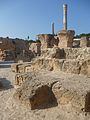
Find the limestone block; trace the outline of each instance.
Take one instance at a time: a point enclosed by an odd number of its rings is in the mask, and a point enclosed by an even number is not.
[[[31,73],[27,74],[29,73],[18,73],[17,75],[16,73],[15,80],[15,85],[20,86],[27,80],[29,79],[30,80],[31,79],[33,75]]]
[[[40,82],[35,79],[32,80],[34,81],[27,80],[29,81],[27,81],[18,89],[17,90],[15,94],[14,93],[14,97],[17,101],[18,99],[21,103],[30,108],[33,110],[34,109],[39,109],[49,107],[47,106],[53,104],[56,100],[54,95],[50,87],[49,86],[44,84]]]
[[[89,39],[86,37],[81,37],[80,42],[80,47],[88,47],[88,43]]]
[[[62,60],[54,59],[52,65],[53,63],[53,69],[54,71],[59,70],[57,71],[62,71],[62,67],[64,62],[64,60]]]
[[[71,30],[65,31],[67,30],[63,30],[57,34],[59,39],[59,44],[57,45],[61,48],[65,48],[74,46],[73,45],[73,40],[75,32],[76,31]]]
[[[21,64],[23,63],[15,63],[11,65],[11,68],[12,72],[18,73],[19,71],[19,66],[23,65]]]
[[[23,70],[27,73],[31,71],[32,69],[31,65],[27,65],[27,67],[26,65],[24,69],[26,70]]]
[[[75,109],[75,110],[80,112],[81,111],[86,112],[90,112],[90,90],[89,92],[86,88],[86,91],[83,87],[83,84],[86,85],[84,80],[83,82],[80,81],[76,81],[79,83],[72,82],[72,78],[69,85],[69,81],[67,79],[65,80],[66,84],[68,85],[65,85],[65,83],[61,84],[62,83],[58,82],[57,83],[53,85],[52,90],[57,100],[58,104],[63,105],[64,105],[64,106],[69,104],[70,105],[72,106],[70,107]],[[78,89],[77,87],[75,88],[74,86],[78,86]],[[88,84],[87,89],[89,86]],[[69,87],[66,86],[70,85],[69,86]],[[83,91],[81,90],[84,89]]]
[[[62,71],[70,73],[79,74],[80,72],[80,65],[78,60],[67,60],[65,61],[64,61],[62,69]]]
[[[64,51],[65,55],[65,59],[75,59],[82,60],[83,58],[83,60],[87,58],[88,60],[90,57],[90,48],[88,47],[84,48],[65,48]]]
[[[88,60],[84,60],[82,63],[80,70],[80,74],[86,75],[90,76],[90,59]]]
[[[31,46],[30,44],[29,50],[30,50],[37,55],[40,55],[41,53],[41,43],[37,42],[39,43],[31,43]]]
[[[41,45],[41,51],[42,49],[51,48],[55,45],[57,46],[58,44],[58,38],[55,38],[55,36],[51,34],[39,34],[38,36],[37,34],[39,41],[40,39]]]
[[[27,55],[27,53],[29,57],[27,58],[29,58],[28,61],[30,58],[30,61],[32,57],[30,52],[29,51],[29,46],[26,41],[25,41],[21,39],[13,39],[6,37],[8,38],[1,38],[0,36],[0,51],[2,51],[3,52],[1,56],[0,54],[0,59],[3,60],[3,59],[8,61],[9,60],[15,60],[15,58],[19,57],[17,56],[21,54],[23,50],[25,50],[25,54],[26,56],[23,58],[27,57]],[[0,53],[1,55],[1,52]]]
[[[18,66],[18,73],[21,73],[30,72],[29,69],[30,71],[31,63],[27,62],[29,63],[24,62],[23,64]]]
[[[52,58],[61,59],[65,59],[65,54],[64,49],[60,49],[59,47],[54,46],[53,48],[49,48],[44,50],[42,50],[41,56],[45,58]]]

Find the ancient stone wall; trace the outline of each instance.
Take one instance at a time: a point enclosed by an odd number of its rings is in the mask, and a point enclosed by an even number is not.
[[[15,45],[14,45],[12,40],[8,38],[0,38],[0,48],[2,51],[5,50],[10,50],[15,51]]]
[[[25,53],[27,55],[25,57],[29,56],[30,58],[31,56],[31,52],[29,50],[29,45],[26,43],[27,42],[21,39],[13,39],[6,37],[8,38],[0,38],[0,60],[14,60],[20,55],[21,57],[21,54]],[[22,54],[23,58],[24,56]],[[33,55],[32,56],[33,58]]]
[[[78,60],[90,59],[90,47],[85,47],[87,48],[66,48],[64,49],[65,55],[65,59],[80,59]]]
[[[18,67],[20,73],[20,71],[24,72],[21,70],[27,71],[25,70],[27,66],[29,70],[28,71],[28,72],[32,70],[31,69],[37,70],[37,71],[41,69],[52,71],[54,70],[55,72],[55,70],[72,73],[77,74],[81,74],[90,76],[90,50],[89,46],[88,48],[71,48],[61,49],[57,47],[54,48],[45,50],[46,51],[43,51],[42,55],[34,60],[30,66],[28,65],[20,65],[20,67]]]

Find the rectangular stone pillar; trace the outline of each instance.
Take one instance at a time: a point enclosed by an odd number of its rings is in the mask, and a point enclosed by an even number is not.
[[[74,30],[70,30],[66,31],[67,30],[62,30],[62,31],[58,33],[59,42],[58,46],[61,48],[73,47],[71,46],[73,46],[73,42],[74,34],[75,34]]]
[[[87,37],[81,37],[80,42],[80,47],[88,47],[88,41],[89,41]]]

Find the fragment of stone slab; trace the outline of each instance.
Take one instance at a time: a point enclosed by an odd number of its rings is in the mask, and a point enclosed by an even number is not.
[[[78,60],[86,59],[86,58],[90,59],[90,48],[88,47],[84,48],[65,48],[64,51],[65,55],[65,59],[80,59]]]
[[[58,103],[59,104],[62,106],[63,104],[63,106],[67,106],[68,104],[72,107],[70,108],[73,108],[77,111],[90,112],[90,101],[89,103],[90,99],[90,92],[86,91],[86,92],[87,93],[83,94],[84,93],[80,94],[77,92],[73,90],[73,87],[71,90],[66,88],[62,85],[58,85],[60,84],[58,83],[54,85],[53,88],[53,93],[54,93]]]
[[[88,41],[89,41],[88,37],[81,37],[80,42],[80,47],[88,47]]]
[[[22,65],[24,63],[15,63],[11,65],[11,68],[12,72],[18,73],[18,67]]]
[[[31,70],[31,63],[23,63],[23,64],[18,66],[18,73],[30,72]]]
[[[15,63],[11,65],[11,69],[12,71],[13,72],[19,73],[30,72],[31,68],[31,62],[24,62],[20,63]]]
[[[18,100],[23,104],[28,107],[32,109],[32,110],[37,109],[47,108],[49,104],[50,105],[51,105],[56,102],[56,99],[53,93],[51,88],[47,85],[40,82],[40,80],[39,82],[37,78],[33,78],[32,80],[28,80],[25,82],[24,83],[19,89],[18,88],[15,94],[14,93],[14,97],[17,101]]]
[[[43,57],[50,58],[63,59],[65,58],[65,54],[64,49],[59,49],[61,48],[54,46],[56,47],[45,49],[46,50],[42,50],[41,55]]]
[[[74,59],[75,60],[68,60],[64,61],[62,69],[62,71],[70,73],[79,74],[80,72],[80,65],[79,61]]]
[[[88,60],[84,60],[81,66],[80,70],[80,74],[86,75],[90,76],[90,59]]]
[[[19,73],[15,75],[15,85],[19,86],[18,87],[22,85],[26,80],[31,80],[33,76],[34,77],[35,77],[35,73],[33,72],[29,72],[31,73]]]
[[[30,50],[36,55],[39,55],[40,57],[41,53],[41,43],[39,42],[35,43],[31,43],[29,49]]]

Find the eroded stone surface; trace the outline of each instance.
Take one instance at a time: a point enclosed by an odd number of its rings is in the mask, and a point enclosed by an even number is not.
[[[65,48],[74,46],[73,45],[73,40],[75,32],[76,31],[70,30],[66,31],[68,30],[62,30],[62,31],[58,33],[59,43],[59,45],[57,45],[61,48]]]
[[[40,34],[38,35],[37,35],[39,40],[41,41],[41,48],[42,50],[47,48],[51,48],[55,45],[56,46],[58,46],[58,38],[55,38],[54,35],[50,34]]]
[[[18,88],[15,94],[14,93],[14,98],[15,98],[28,107],[30,107],[32,109],[36,109],[45,108],[49,106],[47,105],[51,105],[56,102],[56,99],[50,87],[46,84],[41,83],[38,78],[33,77],[31,80],[29,79],[26,81],[24,83],[19,89]]]
[[[51,102],[53,106],[56,106],[58,104],[62,105],[66,105],[70,104],[72,107],[73,108],[78,111],[90,111],[89,104],[90,104],[88,100],[90,100],[90,96],[89,92],[90,88],[89,89],[90,82],[89,80],[90,78],[85,78],[84,76],[72,75],[70,73],[70,75],[58,72],[51,72],[53,73],[46,71],[48,72],[43,71],[45,72],[40,72],[36,74],[37,75],[32,77],[32,78],[27,77],[28,79],[24,82],[23,82],[21,87],[18,89],[17,90],[15,94],[14,93],[14,98],[20,101],[20,103],[24,104],[26,106],[30,107],[31,109],[42,108],[46,108],[48,103],[49,104],[49,106]],[[54,97],[51,97],[51,92],[53,96]],[[54,103],[54,104],[52,103],[53,101]],[[48,96],[49,94],[50,96]],[[61,74],[63,75],[60,75]]]
[[[86,37],[81,37],[80,42],[80,47],[88,47],[89,46],[88,42],[90,40]]]

